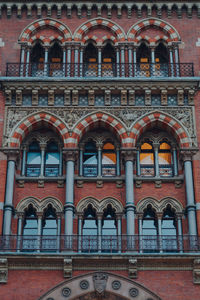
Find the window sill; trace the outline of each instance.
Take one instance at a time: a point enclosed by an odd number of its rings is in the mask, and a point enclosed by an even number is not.
[[[125,177],[123,174],[122,176],[108,177],[89,177],[79,176],[75,176],[75,180],[78,188],[82,188],[84,184],[85,183],[89,182],[93,182],[96,183],[96,187],[99,188],[103,187],[103,184],[109,182],[111,182],[116,183],[116,187],[119,188],[121,188],[123,185],[124,180],[125,182]]]
[[[170,177],[148,177],[136,176],[135,179],[135,184],[136,188],[140,188],[142,187],[142,183],[153,182],[154,182],[156,188],[160,188],[162,187],[162,183],[174,183],[175,187],[177,188],[181,188],[184,181],[184,176],[182,175],[178,175],[180,176]]]
[[[23,188],[25,183],[27,183],[34,182],[38,184],[38,187],[44,187],[44,184],[50,182],[57,182],[57,187],[61,187],[60,188],[64,187],[65,178],[64,176],[52,177],[29,177],[17,175],[16,177],[16,181],[18,185],[18,187]]]

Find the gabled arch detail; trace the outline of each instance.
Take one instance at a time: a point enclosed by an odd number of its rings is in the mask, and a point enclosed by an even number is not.
[[[82,24],[82,25],[77,28],[74,34],[74,41],[84,42],[83,41],[83,36],[91,29],[95,27],[102,27],[109,29],[116,37],[118,42],[120,42],[125,41],[125,37],[126,37],[124,30],[116,23],[110,20],[109,20],[102,18],[96,18]]]
[[[99,44],[103,44],[106,40],[110,40],[114,43],[118,42],[117,41],[117,39],[114,35],[110,34],[107,34],[101,38],[99,38],[96,36],[92,34],[89,34],[85,36],[84,37],[82,41],[84,44],[89,40],[95,41],[95,43]]]
[[[46,46],[50,46],[51,42],[55,40],[59,41],[62,44],[64,42],[64,38],[60,35],[56,33],[55,32],[54,36],[51,36],[47,38],[48,37],[43,36],[38,33],[34,35],[30,38],[29,42],[30,44],[34,44],[34,42],[38,40],[41,41],[42,44]]]
[[[63,36],[63,40],[66,41],[71,41],[72,39],[72,35],[70,29],[63,23],[59,21],[55,20],[51,18],[46,18],[44,19],[40,19],[28,25],[22,32],[19,37],[19,42],[23,43],[27,43],[30,42],[31,38],[31,35],[36,31],[42,28],[46,27],[50,27],[55,29],[60,32],[61,36]]]
[[[65,124],[55,116],[51,114],[45,112],[41,112],[32,115],[27,118],[21,122],[21,123],[16,126],[11,134],[11,138],[9,140],[9,146],[12,148],[19,148],[22,141],[28,134],[30,132],[34,129],[35,129],[43,123],[45,123],[50,127],[56,130],[61,136],[63,140],[64,148],[67,144],[67,139],[69,135],[68,130]]]
[[[103,213],[105,209],[106,209],[108,205],[111,205],[112,207],[115,211],[115,213],[120,213],[122,214],[124,210],[122,203],[117,199],[112,197],[107,197],[100,200],[96,199],[98,198],[90,197],[86,197],[79,201],[76,208],[77,213],[83,213],[86,208],[90,205],[95,209],[97,213]]]
[[[63,211],[63,205],[60,200],[54,197],[46,197],[42,199],[41,199],[34,197],[27,197],[23,199],[17,204],[16,211],[21,213],[25,211],[25,209],[27,209],[30,204],[35,208],[37,213],[41,212],[41,213],[43,212],[45,208],[47,208],[50,203],[54,209],[55,209],[57,213],[62,213]]]
[[[149,128],[149,129],[153,127],[158,124],[165,130],[169,130],[172,134],[174,134],[180,147],[183,148],[188,148],[192,146],[192,142],[189,136],[185,130],[178,121],[173,118],[170,116],[160,112],[154,112],[144,116],[134,124],[132,128],[131,127],[130,137],[133,141],[133,146],[135,146],[139,137],[144,131],[145,129]]]
[[[121,122],[112,116],[101,112],[97,112],[97,113],[89,115],[77,124],[73,131],[72,135],[68,140],[68,147],[77,147],[80,140],[84,133],[94,128],[96,124],[99,125],[103,125],[109,129],[110,129],[116,133],[120,139],[120,140],[122,147],[128,147],[130,144],[130,140],[128,137],[125,129]]]
[[[180,36],[176,29],[170,24],[163,20],[162,20],[155,18],[148,18],[138,22],[132,26],[129,30],[127,34],[128,41],[136,41],[136,38],[140,31],[148,27],[153,26],[158,28],[167,33],[168,36],[170,41],[177,42],[181,40],[180,37]]]
[[[170,197],[166,197],[159,200],[158,200],[155,198],[149,197],[145,197],[147,198],[142,199],[137,203],[136,208],[137,213],[143,214],[145,209],[149,206],[147,205],[151,205],[153,209],[154,209],[156,213],[163,213],[169,204],[173,210],[174,208],[175,213],[183,214],[183,206],[177,199]]]

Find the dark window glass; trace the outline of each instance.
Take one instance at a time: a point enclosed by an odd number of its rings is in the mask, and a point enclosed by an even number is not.
[[[96,145],[92,142],[88,142],[85,147],[85,149],[83,157],[83,172],[84,176],[89,176],[87,177],[93,176],[97,176],[97,152]]]

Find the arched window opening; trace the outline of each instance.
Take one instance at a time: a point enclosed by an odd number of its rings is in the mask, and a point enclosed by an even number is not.
[[[95,143],[91,141],[90,141],[86,143],[83,156],[83,176],[90,177],[98,176],[97,175],[98,170],[97,155],[97,151]]]
[[[89,43],[86,47],[83,56],[84,68],[84,72],[85,76],[89,76],[87,77],[93,76],[97,76],[98,72],[98,51],[96,47],[91,43]]]
[[[39,145],[36,141],[34,141],[30,144],[29,149],[29,150],[27,153],[26,170],[26,176],[29,177],[37,177],[40,175],[41,165],[41,153]]]
[[[116,60],[116,55],[115,51],[113,47],[110,43],[107,43],[105,47],[103,48],[102,53],[102,76],[111,77],[113,76],[114,67]]]
[[[155,49],[155,75],[160,76],[168,76],[169,70],[168,71],[169,61],[169,54],[168,50],[164,44],[163,43],[159,43],[159,44]]]
[[[171,208],[171,207],[172,206],[168,205],[163,214],[162,223],[162,229],[161,227],[162,233],[162,246],[165,251],[173,251],[177,250],[177,223],[176,219],[175,214]]]
[[[154,151],[152,145],[149,143],[146,142],[142,144],[140,150],[140,162],[141,176],[154,176]]]
[[[54,177],[59,175],[60,157],[59,148],[58,150],[58,145],[54,142],[50,142],[47,146],[47,147],[45,155],[45,176],[50,177]]]
[[[117,236],[117,226],[115,212],[111,206],[112,205],[108,205],[107,209],[104,212],[102,222],[102,241],[101,239],[102,245],[102,251],[105,252],[116,252],[117,250],[117,241],[118,243]]]
[[[147,209],[144,212],[142,223],[142,231],[143,239],[142,237],[143,246],[142,246],[144,251],[153,252],[157,251],[159,247],[158,246],[158,222],[154,211],[151,206],[152,205],[148,205]]]
[[[151,75],[151,69],[150,65],[151,61],[151,52],[149,48],[147,47],[145,43],[142,43],[138,48],[136,53],[137,57],[137,75],[146,77],[150,77]]]
[[[108,143],[104,144],[102,151],[102,176],[116,176],[116,155],[115,146],[112,144],[114,143],[106,142]]]
[[[170,177],[174,175],[173,173],[172,156],[171,151],[171,147],[168,143],[164,142],[163,141],[160,145],[158,153],[159,171],[160,176],[165,177]]]
[[[34,47],[32,49],[30,54],[31,68],[31,72],[32,76],[40,76],[44,75],[44,69],[45,53],[44,49],[41,45],[40,43],[36,43]]]
[[[22,249],[25,251],[32,251],[37,249],[38,247],[38,243],[37,245],[38,239],[38,225],[36,211],[31,204],[30,204],[28,208],[25,212],[23,227],[23,232]]]
[[[50,64],[49,65],[49,75],[54,77],[57,76],[62,76],[63,74],[63,69],[62,65],[63,57],[63,53],[62,49],[58,43],[59,42],[55,42],[53,46],[51,47],[49,51],[48,58]]]
[[[55,208],[54,210],[50,204],[45,211],[44,213],[42,225],[42,235],[45,236],[56,236],[57,234],[57,222]]]
[[[85,252],[96,252],[98,248],[98,236],[97,238],[98,232],[98,228],[96,212],[90,204],[84,213],[83,224],[82,233],[83,237],[82,242],[82,251]]]

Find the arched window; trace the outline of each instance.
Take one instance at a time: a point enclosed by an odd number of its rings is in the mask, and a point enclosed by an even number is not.
[[[42,225],[42,235],[45,236],[56,236],[57,234],[57,223],[55,210],[53,209],[51,205],[50,204],[46,210],[45,209]]]
[[[62,49],[58,43],[59,42],[55,42],[51,48],[50,48],[48,56],[49,66],[49,75],[54,77],[57,76],[63,76],[63,67],[62,63],[63,59],[63,53]]]
[[[163,141],[160,145],[158,153],[159,171],[160,176],[164,177],[173,176],[173,169],[172,160],[171,147],[168,143],[164,142]]]
[[[154,153],[152,145],[149,143],[146,142],[142,144],[140,150],[140,162],[141,176],[154,176]]]
[[[84,152],[83,157],[83,176],[90,177],[97,176],[97,165],[98,167],[97,160],[97,151],[95,143],[91,141],[90,141],[86,143]]]
[[[82,251],[87,252],[96,252],[98,248],[98,237],[97,239],[98,231],[97,218],[95,210],[93,209],[91,205],[89,205],[84,214],[82,232],[83,237],[82,244]]]
[[[158,224],[157,219],[155,213],[152,208],[149,204],[147,208],[144,212],[142,223],[142,236],[143,234],[142,240],[143,246],[142,246],[144,251],[152,252],[157,251],[158,247]]]
[[[86,47],[84,51],[83,57],[84,67],[84,75],[88,77],[92,76],[97,76],[98,72],[98,52],[96,47],[90,42]]]
[[[26,169],[26,176],[31,177],[36,177],[40,176],[41,164],[41,153],[40,148],[38,143],[34,141],[34,142],[31,143],[29,147],[29,151],[27,152]]]
[[[177,225],[175,215],[170,206],[171,205],[168,205],[163,214],[162,223],[162,244],[163,250],[168,251],[172,251],[177,249]]]
[[[37,238],[38,232],[38,225],[36,211],[31,204],[25,212],[23,227],[23,238],[22,249],[25,251],[32,251],[38,249],[38,243],[37,245],[38,240],[38,236]]]
[[[54,142],[50,142],[47,146],[47,147],[45,155],[45,176],[50,177],[54,177],[59,175],[60,158],[60,154],[58,149],[58,145]]]
[[[155,49],[155,75],[160,76],[168,76],[169,72],[169,68],[168,70],[169,64],[169,54],[168,50],[163,43],[159,43],[159,44]]]
[[[44,49],[38,41],[32,49],[30,55],[31,68],[31,72],[32,76],[43,76],[44,74],[44,65],[45,53]]]
[[[107,43],[105,47],[103,48],[102,53],[102,76],[111,77],[113,77],[114,68],[116,60],[116,55],[115,51],[113,47],[110,43]]]
[[[137,57],[137,75],[139,76],[150,77],[151,75],[151,69],[150,65],[151,61],[151,52],[149,48],[150,47],[147,47],[145,43],[141,43],[141,44],[138,48],[136,53]]]
[[[117,250],[117,226],[115,213],[110,204],[107,208],[104,212],[102,222],[102,238],[101,242],[102,244],[102,248],[101,248],[103,252],[116,252]]]
[[[102,176],[116,176],[116,155],[115,148],[113,144],[108,142],[109,143],[104,144],[102,151]]]

